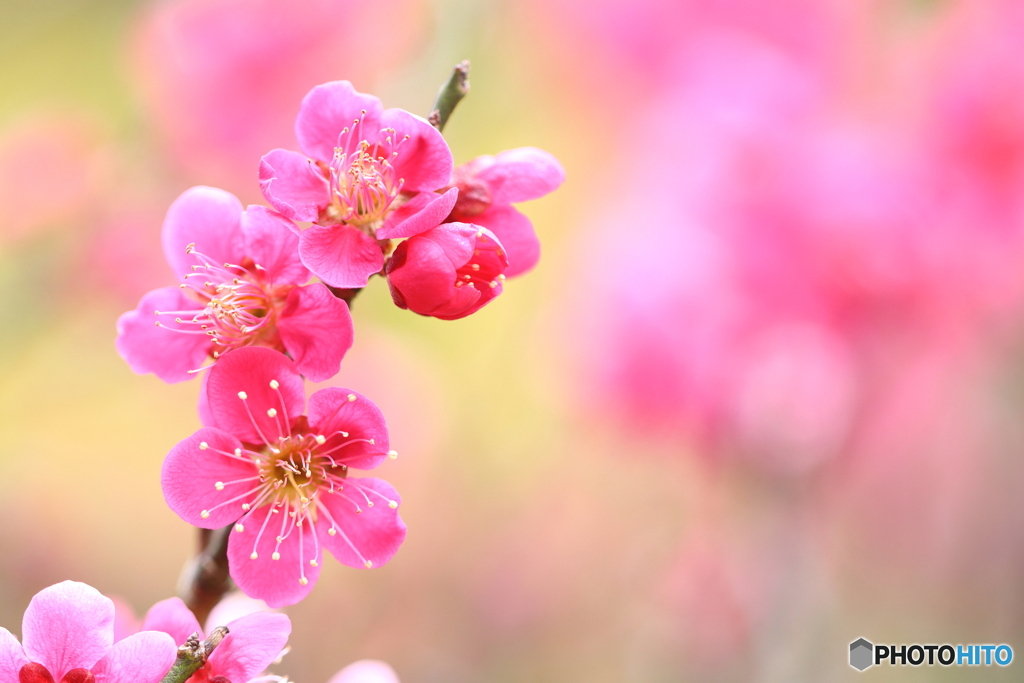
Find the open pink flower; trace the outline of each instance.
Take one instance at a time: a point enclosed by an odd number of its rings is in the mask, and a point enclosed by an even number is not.
[[[317,283],[302,286],[311,276],[297,256],[298,228],[288,219],[264,207],[252,206],[243,211],[240,202],[231,194],[214,188],[195,187],[182,194],[170,207],[163,227],[163,243],[166,259],[182,279],[182,285],[154,290],[143,297],[136,310],[123,314],[118,322],[117,349],[134,371],[141,374],[151,372],[169,383],[188,379],[208,357],[216,359],[232,350],[253,345],[264,346],[288,353],[294,360],[298,371],[314,381],[323,381],[337,373],[342,359],[353,341],[353,327],[347,303],[333,296],[325,285]]]
[[[277,148],[264,156],[259,169],[260,185],[266,199],[281,213],[294,220],[318,223],[302,233],[299,249],[303,264],[329,285],[345,288],[363,287],[371,275],[383,269],[385,254],[378,240],[409,237],[437,226],[449,215],[459,193],[454,188],[439,196],[434,191],[448,184],[453,168],[453,158],[442,135],[424,119],[399,109],[384,109],[377,97],[356,92],[349,81],[334,81],[313,88],[303,100],[296,122],[296,136],[305,155]]]
[[[319,573],[324,548],[345,565],[367,568],[387,563],[404,540],[407,528],[397,513],[400,497],[388,483],[375,478],[349,478],[349,468],[373,469],[391,454],[384,417],[371,401],[347,389],[332,387],[318,391],[309,398],[309,415],[303,415],[305,400],[304,384],[293,363],[281,354],[264,348],[246,347],[225,356],[209,371],[199,409],[205,427],[173,448],[163,465],[162,486],[168,505],[188,523],[211,529],[235,524],[228,546],[229,571],[242,591],[275,607],[297,603],[311,591]]]
[[[360,660],[347,666],[334,675],[327,683],[399,683],[398,677],[392,667],[383,661],[375,660]]]
[[[32,599],[24,615],[22,630],[23,642],[19,643],[8,630],[0,627],[0,680],[4,683],[157,683],[170,668],[176,656],[176,644],[168,634],[143,631],[114,644],[115,607],[113,602],[88,585],[69,580],[39,591]]]
[[[557,189],[565,179],[565,173],[559,162],[549,153],[531,146],[504,151],[495,156],[488,155],[479,157],[455,169],[450,185],[459,189],[459,195],[448,221],[470,223],[486,227],[498,237],[508,253],[509,267],[505,273],[506,277],[514,277],[530,270],[536,265],[540,254],[540,244],[529,219],[513,207],[512,203],[537,199]]]
[[[246,683],[256,680],[268,682],[284,680],[278,676],[260,676],[282,653],[287,643],[291,630],[290,620],[286,615],[267,611],[258,611],[244,615],[225,624],[217,624],[212,620],[217,615],[212,613],[208,626],[227,626],[230,632],[217,647],[206,662],[189,680],[193,683]],[[200,638],[207,637],[193,614],[181,600],[175,597],[157,603],[147,612],[143,625],[143,629],[168,633],[177,643],[183,643],[192,634],[197,632]]]
[[[477,226],[460,223],[449,223],[437,227],[400,243],[388,263],[387,276],[393,299],[397,306],[420,314],[445,319],[462,318],[478,310],[502,292],[503,273],[509,264],[503,245],[491,231]]]

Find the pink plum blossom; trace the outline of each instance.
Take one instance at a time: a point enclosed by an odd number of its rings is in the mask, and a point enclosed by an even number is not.
[[[353,327],[347,304],[331,294],[325,285],[318,283],[302,286],[311,276],[298,257],[299,230],[290,220],[264,207],[251,206],[244,211],[235,196],[215,188],[197,187],[184,192],[169,208],[163,231],[164,254],[173,269],[181,276],[182,285],[154,290],[143,297],[136,310],[123,314],[118,322],[117,349],[137,374],[152,372],[167,382],[187,380],[207,358],[217,359],[235,349],[258,344],[290,354],[299,372],[318,382],[337,374],[343,356],[352,345]]]
[[[392,486],[377,478],[350,478],[348,468],[373,469],[391,455],[384,417],[372,402],[350,390],[331,386],[310,396],[308,415],[303,415],[306,401],[302,378],[289,358],[266,348],[246,347],[226,355],[209,370],[199,408],[204,427],[172,449],[163,465],[162,486],[168,504],[185,522],[212,529],[234,524],[228,547],[229,572],[243,592],[274,607],[297,603],[311,591],[319,574],[324,548],[349,567],[368,568],[388,562],[403,541],[407,530],[397,511],[401,499]]]
[[[34,596],[24,614],[21,644],[6,628],[0,628],[0,681],[8,683],[157,683],[170,668],[176,656],[176,642],[165,633],[143,631],[114,644],[115,607],[113,602],[88,585],[69,580],[40,591]]]
[[[270,682],[284,680],[276,676],[261,676],[264,671],[281,656],[291,631],[291,623],[286,615],[268,611],[253,611],[226,623],[216,623],[217,613],[212,613],[207,625],[209,630],[220,625],[226,626],[229,632],[210,656],[206,663],[188,679],[194,683],[248,683],[252,681]],[[207,637],[193,614],[181,599],[175,597],[156,603],[147,613],[141,628],[168,633],[177,643],[182,643],[195,632],[201,639]]]
[[[464,317],[478,310],[501,293],[509,258],[501,242],[488,229],[461,223],[447,223],[399,243],[387,266],[388,280],[394,302],[400,307],[424,315],[450,320]]]
[[[448,216],[457,198],[456,188],[439,195],[434,192],[448,183],[453,170],[452,154],[440,133],[424,119],[399,109],[383,109],[378,98],[356,92],[349,81],[334,81],[313,88],[303,100],[294,128],[303,154],[276,148],[262,158],[259,171],[260,186],[268,202],[290,219],[317,223],[302,233],[298,249],[303,263],[327,284],[343,288],[364,287],[369,277],[383,269],[388,239],[410,237],[437,226]]]
[[[360,660],[347,666],[334,675],[327,683],[399,683],[399,679],[393,668],[384,662],[376,660]]]
[[[509,266],[505,273],[506,277],[513,277],[531,270],[539,260],[540,244],[528,218],[514,208],[511,204],[539,198],[557,189],[565,179],[564,169],[552,155],[540,149],[526,147],[504,151],[495,156],[488,155],[479,157],[456,168],[450,184],[459,190],[458,198],[448,220],[454,222],[472,223],[487,228],[497,236],[508,253]]]

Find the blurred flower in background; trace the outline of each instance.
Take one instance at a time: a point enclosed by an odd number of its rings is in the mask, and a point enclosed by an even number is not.
[[[1003,0],[540,1],[392,0],[380,3],[90,0],[82,10],[10,1],[0,54],[12,88],[0,112],[0,276],[5,288],[5,377],[1,387],[0,547],[20,550],[0,555],[0,625],[16,624],[30,597],[49,583],[72,577],[145,606],[167,596],[192,545],[191,530],[162,506],[158,465],[169,448],[196,429],[195,383],[165,389],[124,369],[113,348],[115,317],[169,276],[159,252],[159,226],[170,202],[191,184],[212,184],[259,203],[258,160],[273,148],[294,148],[293,122],[303,95],[318,83],[341,79],[423,115],[451,64],[470,58],[473,89],[444,132],[457,163],[529,145],[551,152],[565,168],[567,184],[553,195],[517,207],[535,227],[543,253],[530,278],[505,281],[503,295],[468,319],[446,322],[402,314],[383,287],[369,288],[352,303],[356,340],[337,381],[379,399],[400,457],[387,474],[403,497],[408,539],[388,567],[365,574],[325,565],[314,599],[291,608],[293,650],[279,669],[296,680],[329,680],[345,663],[375,657],[371,680],[706,681],[833,680],[843,675],[845,645],[860,635],[883,642],[1020,642],[1023,601],[1016,587],[1024,559],[1021,321],[1024,311],[1024,78],[1019,37],[1024,9]],[[30,493],[42,473],[61,508],[45,507]]]
[[[219,186],[247,197],[254,196],[253,178],[262,155],[277,147],[294,148],[293,122],[303,96],[313,85],[344,78],[365,90],[373,80],[407,56],[427,17],[424,6],[415,0],[388,0],[373,2],[318,0],[297,4],[280,0],[214,0],[154,3],[145,11],[133,41],[136,66],[148,118],[175,164],[192,182]]]

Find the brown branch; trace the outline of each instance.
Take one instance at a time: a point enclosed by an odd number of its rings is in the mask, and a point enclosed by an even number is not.
[[[228,537],[234,525],[215,530],[199,529],[200,552],[185,565],[179,583],[179,595],[193,613],[200,624],[204,624],[212,609],[233,586],[228,572],[227,551]]]
[[[469,71],[470,65],[468,60],[464,60],[455,66],[451,75],[447,82],[443,85],[439,91],[432,110],[428,118],[429,123],[439,130],[443,130],[450,116],[460,101],[468,94],[470,86],[469,81]]]

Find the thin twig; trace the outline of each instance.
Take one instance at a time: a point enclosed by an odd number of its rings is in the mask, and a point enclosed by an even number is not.
[[[161,681],[161,683],[184,683],[199,669],[204,665],[209,656],[229,632],[228,627],[220,626],[213,630],[205,640],[200,641],[197,632],[190,635],[184,644],[178,647],[175,661],[171,668]]]
[[[428,121],[439,131],[443,130],[450,116],[459,102],[468,94],[470,86],[469,81],[469,60],[464,60],[455,66],[451,75],[447,82],[443,85],[438,93],[433,109],[428,117]]]
[[[200,529],[200,552],[184,566],[179,585],[179,595],[194,614],[200,624],[204,624],[211,610],[232,587],[228,570],[227,553],[228,538],[233,526],[229,526],[220,529],[212,530]]]

